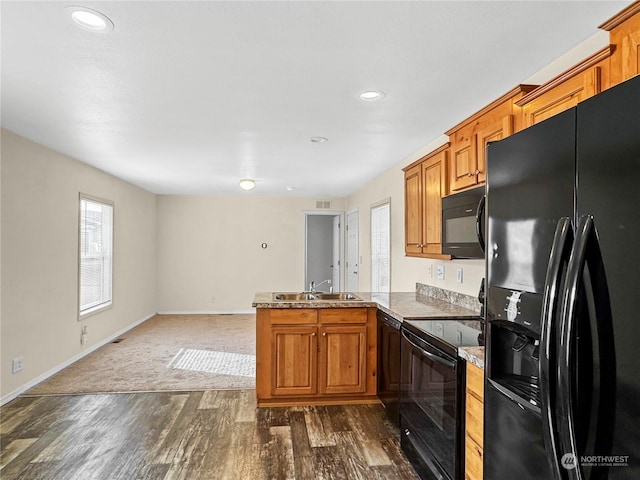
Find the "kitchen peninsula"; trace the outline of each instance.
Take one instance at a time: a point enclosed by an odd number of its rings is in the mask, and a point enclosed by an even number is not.
[[[377,338],[376,315],[378,309],[401,322],[422,319],[465,319],[478,324],[478,302],[472,297],[418,284],[416,292],[373,293],[367,292],[354,292],[355,299],[307,299],[276,300],[278,293],[271,292],[257,293],[252,304],[256,311],[256,393],[258,406],[365,403],[377,403],[376,381],[377,369]],[[295,298],[295,294],[289,294],[288,298]]]

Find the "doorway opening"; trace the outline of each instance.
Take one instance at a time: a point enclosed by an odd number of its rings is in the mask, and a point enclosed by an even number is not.
[[[313,281],[318,291],[342,291],[343,287],[344,269],[343,271],[344,245],[343,230],[344,216],[342,212],[315,212],[305,212],[305,279],[304,290],[309,290]]]

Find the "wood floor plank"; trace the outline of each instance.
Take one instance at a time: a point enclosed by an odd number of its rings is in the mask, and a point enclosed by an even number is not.
[[[369,466],[390,465],[392,462],[380,443],[381,436],[380,423],[380,418],[379,406],[362,405],[357,407],[350,405],[343,407],[347,414],[349,423],[359,444]],[[378,411],[376,415],[370,407],[375,407]]]
[[[39,438],[23,451],[15,458],[6,464],[2,470],[2,480],[16,480],[24,478],[21,474],[22,470],[48,445],[68,428],[71,426],[71,422],[63,421],[55,424]]]
[[[239,405],[238,412],[235,419],[236,422],[254,422],[256,419],[256,410],[257,406],[256,397],[253,391],[246,390],[239,393]]]
[[[370,468],[361,449],[362,446],[357,437],[353,432],[336,432],[336,439],[337,445],[340,449],[340,454],[344,461],[345,472],[349,480],[368,480],[371,475]]]
[[[287,426],[275,426],[270,428],[271,440],[268,445],[268,457],[270,461],[269,468],[269,478],[274,478],[280,480],[295,480],[295,473],[292,444],[291,441],[291,429]]]
[[[19,455],[33,443],[38,439],[36,438],[25,438],[23,439],[17,439],[9,443],[2,453],[0,455],[0,473],[3,467],[13,460]]]
[[[198,409],[205,409],[218,408],[218,405],[216,401],[218,393],[218,391],[214,390],[208,390],[203,393],[201,400],[198,406]]]
[[[333,433],[330,429],[326,429],[317,407],[305,407],[304,413],[307,430],[311,447],[318,447],[335,446],[336,442]]]
[[[214,393],[203,392],[107,394],[31,399],[0,408],[1,418],[15,419],[9,432],[0,436],[4,466],[0,472],[2,480],[170,480],[388,480],[399,479],[418,480],[400,449],[398,430],[385,420],[383,409],[376,405],[254,408],[254,391],[219,391]]]
[[[339,448],[335,446],[325,446],[321,447],[313,448],[314,458],[314,474],[316,480],[348,480],[348,478],[343,461],[339,454]]]

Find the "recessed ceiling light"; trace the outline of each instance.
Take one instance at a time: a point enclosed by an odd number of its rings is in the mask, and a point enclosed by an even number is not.
[[[379,101],[383,99],[385,95],[384,92],[380,91],[365,91],[360,94],[360,99],[366,101]]]
[[[325,137],[322,137],[318,136],[316,137],[311,137],[310,140],[313,143],[324,143],[328,141],[329,140]]]
[[[250,179],[241,179],[239,183],[240,188],[244,190],[251,190],[256,186],[256,182],[254,180]]]
[[[287,186],[286,189],[287,191],[291,191],[295,190],[295,187],[291,186]]]
[[[89,31],[101,33],[106,33],[111,32],[114,28],[113,22],[103,14],[97,11],[85,7],[77,6],[66,7],[66,9],[70,14],[71,18],[77,26]]]

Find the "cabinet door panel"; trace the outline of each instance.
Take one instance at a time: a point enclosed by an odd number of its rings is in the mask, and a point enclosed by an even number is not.
[[[451,190],[459,190],[476,184],[476,179],[475,172],[477,164],[477,158],[475,136],[471,131],[456,133],[451,162],[451,173],[450,186]]]
[[[366,350],[367,327],[363,325],[348,326],[344,325],[329,325],[320,327],[321,339],[319,364],[320,372],[320,393],[327,394],[345,394],[362,393],[366,392],[366,369],[367,365]]]
[[[317,391],[317,327],[311,326],[289,327],[272,327],[272,363],[273,367],[272,388],[272,395],[314,395]]]
[[[443,193],[442,177],[444,176],[445,162],[438,159],[438,161],[432,162],[427,162],[424,167],[423,175],[424,181],[424,244],[423,251],[430,253],[441,253],[441,200]]]
[[[423,225],[422,220],[423,216],[422,207],[422,177],[421,164],[416,166],[405,172],[405,249],[406,253],[422,253],[422,233]]]
[[[513,134],[513,115],[509,115],[504,117],[501,121],[496,122],[486,127],[478,132],[477,137],[478,158],[476,171],[478,184],[484,183],[486,180],[486,148],[488,142],[500,140]]]

